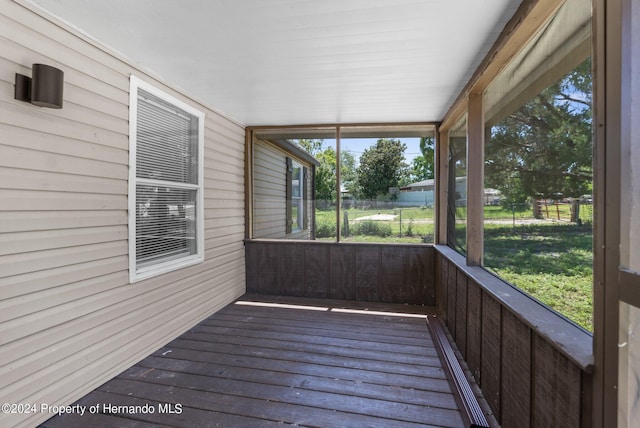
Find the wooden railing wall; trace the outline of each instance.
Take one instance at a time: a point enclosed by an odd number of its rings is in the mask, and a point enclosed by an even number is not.
[[[497,420],[503,428],[518,427],[591,427],[591,335],[507,284],[480,268],[464,266],[453,261],[458,256],[451,249],[438,247],[436,257],[437,281],[439,288],[437,307],[438,315],[445,323],[480,387]]]
[[[246,255],[247,291],[265,294],[301,297],[322,298],[435,306],[435,251],[433,247],[424,245],[340,243],[317,241],[249,240],[245,242]]]

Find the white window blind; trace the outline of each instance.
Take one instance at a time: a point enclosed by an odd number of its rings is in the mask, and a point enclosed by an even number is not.
[[[132,77],[131,116],[131,136],[130,151],[131,163],[129,204],[130,214],[130,274],[131,282],[203,261],[202,168],[203,114]]]

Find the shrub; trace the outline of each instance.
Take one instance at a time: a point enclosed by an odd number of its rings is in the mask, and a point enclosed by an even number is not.
[[[415,236],[414,235],[413,230],[413,220],[410,220],[410,221],[407,228],[406,232],[406,236],[411,237]]]
[[[330,238],[336,236],[336,227],[335,223],[327,222],[317,223],[316,232],[316,238]]]
[[[351,230],[351,235],[363,235],[385,237],[391,236],[392,232],[391,225],[385,223],[381,223],[370,220],[360,222],[356,223]]]

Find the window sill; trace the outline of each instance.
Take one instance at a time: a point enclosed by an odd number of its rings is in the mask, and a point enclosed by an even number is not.
[[[482,267],[466,265],[466,259],[454,250],[444,245],[435,245],[436,250],[481,287],[484,292],[488,293],[511,311],[535,332],[549,341],[562,353],[586,372],[591,372],[593,364],[593,337],[590,333],[520,290],[495,276]]]

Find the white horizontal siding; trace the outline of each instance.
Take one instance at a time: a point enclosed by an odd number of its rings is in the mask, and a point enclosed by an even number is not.
[[[289,234],[286,233],[286,157],[290,156],[281,149],[266,141],[259,140],[254,143],[253,164],[253,228],[254,238],[271,239],[310,239],[310,228]],[[309,172],[309,178],[305,184],[305,191],[310,194],[311,184]],[[311,197],[308,197],[308,213],[312,213],[312,206]],[[292,157],[292,158],[308,167],[305,163]]]
[[[112,53],[61,24],[20,3],[2,0],[0,23],[0,402],[69,404],[245,292],[244,249],[244,131],[243,127],[154,79]],[[129,74],[133,74],[205,112],[205,262],[134,284],[128,284],[127,199],[128,157]],[[32,63],[46,63],[64,70],[64,108],[59,110],[41,108],[12,99],[14,73],[30,75]],[[47,419],[49,415],[0,415],[0,426],[32,426]]]
[[[267,142],[257,141],[254,146],[253,200],[253,231],[255,238],[286,238],[286,167],[285,154]]]

